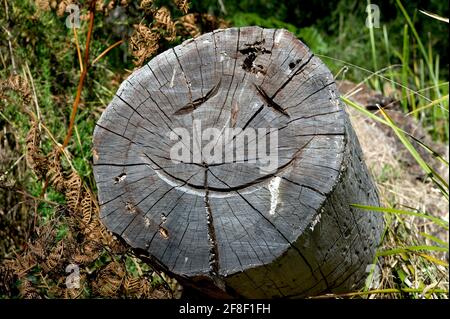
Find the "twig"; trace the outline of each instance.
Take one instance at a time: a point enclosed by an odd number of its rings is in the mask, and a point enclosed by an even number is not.
[[[218,0],[219,6],[220,6],[220,10],[221,10],[223,14],[227,15],[227,11],[225,6],[223,2],[223,0]]]
[[[38,211],[38,205],[35,199],[34,204],[34,216],[33,220],[32,229],[29,230],[33,231],[29,233],[35,233],[35,230],[37,221]]]
[[[48,187],[50,183],[50,176],[46,176],[45,181],[43,181],[43,185],[40,195],[40,197],[38,197],[43,199],[46,193]]]
[[[8,45],[10,53],[11,59],[11,66],[12,64],[13,74],[15,75],[17,74],[17,70],[14,58],[12,44],[10,38],[11,40],[12,36],[9,30],[2,26],[2,27],[5,31],[7,34],[8,41]]]
[[[0,117],[2,117],[12,128],[17,129],[17,126],[12,122],[0,111]]]
[[[449,18],[446,18],[430,12],[423,10],[419,10],[421,13],[435,19],[443,22],[449,23]]]
[[[37,117],[39,125],[39,130],[41,127],[41,114],[39,105],[36,91],[33,78],[28,64],[29,63],[25,62],[26,70],[25,74],[28,74],[28,76],[30,80],[31,85],[33,94],[33,98],[36,108]]]
[[[42,273],[43,272],[39,272],[40,277],[42,278],[42,283],[43,281],[44,285],[41,285],[40,288],[46,288],[47,290],[50,289],[50,288]],[[47,275],[46,276],[47,278]]]
[[[30,269],[34,268],[37,264],[35,261],[34,263],[33,263],[28,267],[17,274],[18,277],[20,278],[27,273]]]
[[[16,190],[16,192],[26,197],[33,199],[33,200],[43,202],[52,205],[57,206],[61,205],[59,203],[44,199],[45,198],[39,198],[32,195],[24,191],[20,190]]]
[[[7,169],[4,173],[0,175],[0,182],[4,180],[9,173],[22,159],[25,155],[26,154],[22,154],[13,164],[10,168]]]
[[[77,111],[81,97],[81,94],[89,65],[89,50],[92,34],[94,22],[95,12],[95,6],[96,0],[91,0],[89,10],[89,26],[84,55],[84,65],[83,70],[80,77],[76,95],[72,108],[69,126],[68,131],[63,143],[63,149],[67,146],[71,138]]]
[[[17,74],[17,70],[14,58],[12,45],[11,40],[12,36],[9,30],[2,26],[2,27],[5,31],[7,34],[8,42],[8,46],[10,51],[11,59],[11,63],[13,71],[14,76],[15,75]],[[9,26],[9,10],[8,5],[6,0],[4,2],[6,17],[6,19]]]
[[[75,26],[73,29],[75,41],[77,51],[78,61],[79,59],[80,72],[83,72],[84,66],[83,67],[83,62],[80,48],[78,38],[77,32]]]
[[[9,16],[8,7],[7,0],[4,0],[5,10],[6,15],[6,19],[7,21],[9,20]]]
[[[122,40],[120,40],[115,43],[103,51],[98,57],[94,59],[91,65],[93,65],[104,56],[111,50],[117,46],[123,43],[124,42],[123,38]]]
[[[3,68],[6,69],[6,62],[2,52],[2,50],[0,50],[0,59],[3,65]]]

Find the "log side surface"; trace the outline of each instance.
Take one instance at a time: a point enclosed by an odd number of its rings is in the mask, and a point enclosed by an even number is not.
[[[327,292],[345,291],[360,286],[366,275],[366,268],[371,262],[383,227],[380,214],[354,209],[350,204],[379,205],[378,195],[363,160],[359,144],[347,116],[340,103],[334,80],[329,70],[305,45],[286,30],[263,29],[258,27],[221,29],[205,34],[158,55],[124,81],[98,122],[94,134],[94,171],[101,208],[101,218],[106,227],[133,247],[146,252],[154,264],[185,282],[205,289],[211,296],[278,297],[299,297]],[[275,167],[269,170],[266,157],[246,147],[244,160],[218,159],[203,153],[203,145],[209,142],[216,146],[229,128],[277,133],[277,145],[271,142],[269,133],[252,138],[261,147],[265,145]],[[236,141],[246,136],[237,132],[223,139],[222,149],[227,154],[238,153]],[[177,147],[188,151],[189,159],[174,161],[172,151]],[[206,129],[214,129],[206,141],[195,139],[196,132],[210,132]],[[177,135],[190,131],[190,141]],[[251,145],[251,135],[245,140]]]

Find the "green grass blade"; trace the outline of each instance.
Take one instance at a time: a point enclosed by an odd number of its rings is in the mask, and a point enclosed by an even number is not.
[[[408,246],[391,249],[386,250],[377,252],[377,256],[381,257],[386,256],[394,255],[404,253],[410,253],[426,251],[448,252],[448,248],[445,247],[435,246],[419,245],[421,246]]]
[[[431,262],[442,266],[447,267],[449,266],[447,262],[439,259],[433,256],[426,254],[422,253],[418,253],[418,255],[426,259]]]
[[[408,82],[409,56],[409,42],[408,27],[405,23],[404,27],[403,38],[402,67],[401,80],[404,85],[407,86]],[[402,86],[402,97],[401,102],[404,113],[408,111],[408,102],[406,89]]]
[[[413,94],[423,98],[424,99],[429,102],[433,101],[426,96],[420,93],[423,90],[416,90],[416,91],[404,85],[400,82],[397,81],[391,82],[391,79],[385,76],[384,76],[378,72],[374,72],[368,69],[352,63],[326,55],[318,54],[314,54],[318,57],[341,63],[354,68],[358,70],[362,71],[366,73],[373,74],[379,78],[383,80],[388,81],[410,92]],[[437,87],[444,86],[442,85],[448,85],[447,82],[444,84],[445,83],[437,84],[432,84],[434,85],[429,87],[433,89]]]
[[[426,109],[441,103],[442,102],[446,100],[448,101],[449,96],[448,94],[444,96],[441,96],[443,97],[437,99],[426,105],[418,108],[406,114],[409,115],[413,114],[419,112],[420,112]],[[444,107],[444,109],[442,109],[448,113],[448,109],[447,111]]]
[[[391,208],[372,206],[363,205],[357,204],[351,204],[351,206],[356,208],[378,212],[394,214],[399,215],[405,215],[418,217],[430,220],[436,224],[442,227],[447,230],[449,229],[449,223],[441,218],[435,217],[425,213],[419,213]]]
[[[416,40],[420,50],[424,58],[426,63],[429,70],[430,76],[432,79],[435,85],[439,82],[435,74],[433,67],[432,62],[428,55],[419,35],[413,24],[411,19],[406,10],[402,4],[400,0],[396,0],[396,2],[398,6],[405,18]],[[436,88],[435,90],[438,97],[442,97],[441,96],[439,89],[440,88]]]
[[[441,191],[441,192],[447,200],[449,199],[448,188],[449,188],[447,182],[435,171],[426,163],[402,131],[402,130],[398,128],[388,114],[384,110],[380,108],[380,111],[384,117],[385,117],[386,121],[390,123],[390,127],[394,130],[394,132],[419,165]]]
[[[368,28],[369,30],[369,34],[371,47],[372,59],[373,67],[375,72],[378,70],[377,57],[375,41],[374,32],[374,27],[372,26]],[[375,78],[375,80],[374,84],[375,90],[380,91],[380,84],[378,78]],[[368,10],[368,18],[371,22],[372,20],[372,11]],[[370,0],[366,1],[369,7],[371,3]]]
[[[420,235],[430,240],[443,246],[444,247],[449,248],[449,244],[446,242],[434,236],[423,232],[419,232]]]
[[[439,154],[421,141],[415,137],[408,133],[406,133],[407,135],[413,139],[426,150],[435,158],[448,167],[449,166],[449,162]]]
[[[392,127],[390,123],[377,116],[363,107],[347,98],[341,96],[341,100],[346,104],[354,108],[368,117],[372,119],[390,127]],[[434,157],[443,163],[447,166],[449,166],[449,163],[443,157],[428,146],[424,143],[409,133],[399,128],[398,128],[401,132],[405,134],[409,137],[411,138],[430,153]]]

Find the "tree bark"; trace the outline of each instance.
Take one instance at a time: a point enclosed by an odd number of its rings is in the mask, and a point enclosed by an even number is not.
[[[125,240],[129,245],[146,253],[152,264],[177,277],[183,284],[192,286],[213,297],[240,297],[257,298],[300,297],[358,289],[364,282],[383,229],[383,220],[380,214],[354,208],[349,204],[379,205],[377,190],[364,163],[359,143],[340,101],[332,75],[325,65],[300,41],[287,31],[246,27],[218,30],[188,41],[159,55],[124,81],[99,121],[94,132],[94,171],[101,208],[101,219],[109,230]],[[173,160],[175,147],[188,149],[188,158]],[[214,155],[224,153],[222,157],[214,157],[203,148],[210,141],[214,146]],[[208,136],[208,129],[216,129],[221,134]],[[202,140],[195,137],[198,132],[206,133]],[[187,132],[191,135],[189,141],[180,135]],[[224,137],[231,128],[244,130],[233,132]],[[246,146],[240,149],[238,141]],[[258,152],[266,146],[266,152]],[[276,165],[269,169],[268,163]]]

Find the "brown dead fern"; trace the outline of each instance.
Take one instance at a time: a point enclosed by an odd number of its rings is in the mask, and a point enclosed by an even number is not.
[[[124,280],[126,274],[124,266],[120,262],[112,261],[105,267],[101,270],[97,278],[93,285],[94,290],[101,296],[106,297],[114,297],[117,293],[121,287]]]
[[[64,250],[64,242],[60,240],[50,252],[42,266],[45,272],[49,272],[59,265],[58,264],[61,262]]]
[[[6,265],[0,265],[0,293],[2,293],[6,295],[10,295],[12,293],[14,281],[14,272],[12,268]]]
[[[26,160],[29,167],[35,172],[38,177],[42,177],[45,176],[47,167],[46,158],[41,154],[40,149],[40,144],[41,138],[40,133],[38,128],[38,124],[36,120],[32,119],[31,122],[31,127],[27,135],[26,140],[26,145],[27,149],[26,154]]]
[[[176,3],[177,8],[185,14],[187,14],[187,13],[189,9],[189,4],[190,6],[189,0],[175,0],[175,5]]]
[[[19,285],[19,293],[22,298],[27,299],[41,299],[41,297],[37,290],[33,285],[31,281],[26,278],[22,278]]]
[[[155,9],[155,8],[153,5],[154,0],[141,0],[139,7],[142,11],[143,10],[146,15],[151,15],[154,13]]]
[[[65,287],[64,290],[63,297],[66,299],[79,299],[83,298],[86,292],[87,283],[87,279],[85,274],[81,274],[78,279],[77,285],[73,287]]]
[[[129,41],[129,48],[132,54],[135,59],[134,63],[138,66],[141,66],[144,62],[148,58],[156,53],[159,47],[159,41],[160,37],[159,33],[153,31],[145,25],[141,24],[133,25],[134,31]]]
[[[75,214],[80,215],[80,204],[84,189],[81,179],[77,172],[73,171],[69,173],[67,178],[64,182],[65,194],[67,205],[71,213]]]
[[[63,193],[66,188],[65,178],[63,173],[63,169],[61,163],[60,153],[59,149],[55,148],[50,153],[48,157],[48,169],[46,175],[49,181],[57,191]]]

